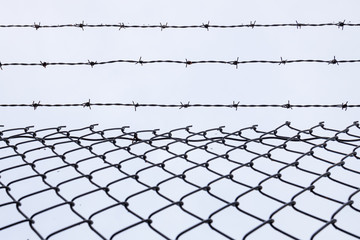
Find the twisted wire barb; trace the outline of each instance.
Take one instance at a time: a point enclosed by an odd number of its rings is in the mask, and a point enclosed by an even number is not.
[[[195,60],[195,61],[186,59],[184,60],[168,60],[164,59],[152,60],[144,60],[140,56],[139,60],[119,59],[115,60],[99,61],[90,61],[90,60],[82,62],[48,62],[44,61],[36,62],[13,62],[5,63],[0,61],[0,68],[2,71],[4,66],[40,66],[44,68],[48,66],[79,66],[84,65],[91,66],[92,68],[96,65],[103,65],[119,63],[127,63],[143,65],[148,64],[162,64],[166,63],[173,64],[181,64],[187,67],[191,65],[200,64],[222,64],[236,66],[238,69],[238,65],[247,64],[273,64],[282,65],[294,63],[325,63],[329,65],[337,65],[345,63],[360,63],[360,59],[348,59],[338,60],[334,57],[335,58],[329,60],[323,59],[299,59],[285,60],[281,56],[279,60],[238,60],[240,59],[226,61],[224,60]]]
[[[43,29],[66,28],[79,28],[83,30],[86,28],[115,28],[120,30],[123,29],[158,29],[162,30],[167,29],[204,29],[208,30],[212,28],[215,29],[223,29],[260,28],[265,28],[288,27],[295,27],[300,30],[303,27],[329,27],[333,26],[342,29],[346,26],[351,27],[359,27],[360,23],[351,23],[350,21],[346,22],[344,19],[343,21],[323,23],[303,23],[296,21],[293,23],[284,23],[262,24],[256,23],[256,21],[251,21],[247,24],[227,24],[229,25],[210,24],[210,20],[206,23],[199,24],[185,25],[170,25],[167,23],[151,24],[145,25],[117,23],[118,24],[87,24],[82,21],[81,23],[69,24],[49,24],[41,25],[41,23],[27,24],[4,24],[0,25],[0,28],[33,28],[37,30],[42,28]]]
[[[176,104],[168,104],[146,103],[138,103],[133,101],[132,103],[122,103],[118,102],[108,103],[92,103],[89,98],[89,101],[82,103],[55,103],[53,104],[37,102],[34,101],[30,104],[23,103],[19,103],[0,104],[0,107],[31,107],[35,110],[40,107],[50,107],[54,108],[59,107],[86,107],[90,108],[94,106],[105,107],[134,107],[136,112],[136,108],[143,107],[175,108],[181,109],[190,108],[233,108],[237,110],[239,108],[283,108],[287,109],[300,108],[339,108],[343,110],[347,110],[347,108],[360,108],[360,104],[348,104],[348,102],[343,103],[339,104],[292,104],[288,101],[287,103],[283,104],[241,104],[238,102],[233,101],[233,103],[229,104],[199,104],[197,103],[193,104],[189,102]]]

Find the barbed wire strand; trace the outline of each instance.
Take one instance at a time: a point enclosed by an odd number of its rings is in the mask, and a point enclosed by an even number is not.
[[[43,29],[66,28],[79,28],[83,30],[86,28],[116,28],[120,30],[123,29],[129,29],[133,28],[138,29],[179,29],[204,29],[208,30],[212,28],[217,29],[222,28],[220,29],[249,28],[264,28],[287,27],[295,27],[300,30],[303,27],[329,27],[333,26],[343,30],[345,26],[350,27],[359,27],[360,23],[351,23],[350,21],[346,22],[344,19],[343,21],[323,23],[303,23],[296,21],[293,23],[284,23],[262,24],[256,23],[256,21],[251,21],[247,24],[232,24],[228,25],[210,24],[210,20],[206,23],[199,24],[185,25],[170,25],[167,23],[151,24],[145,25],[117,23],[118,24],[87,24],[83,22],[79,23],[71,24],[55,24],[41,25],[41,23],[27,24],[4,24],[0,25],[0,28],[33,28],[37,30],[42,28]]]
[[[88,107],[90,110],[92,106],[107,107],[134,107],[136,112],[136,108],[143,107],[175,108],[183,109],[188,108],[233,108],[237,110],[239,108],[283,108],[287,109],[300,108],[339,108],[343,110],[347,110],[347,108],[360,108],[360,104],[348,104],[348,102],[343,103],[339,104],[291,104],[289,100],[286,104],[241,104],[238,102],[233,101],[233,103],[229,104],[197,104],[199,103],[191,104],[189,101],[185,103],[180,102],[179,104],[169,104],[147,103],[138,103],[133,101],[132,103],[122,103],[118,102],[108,103],[92,103],[89,98],[89,101],[82,103],[62,103],[64,104],[56,103],[53,104],[37,102],[33,101],[33,102],[29,104],[23,103],[18,103],[0,104],[0,107],[30,107],[34,108],[34,110],[40,107],[51,107],[55,108],[60,107]]]
[[[85,65],[93,67],[96,65],[104,65],[118,63],[129,63],[142,65],[147,64],[158,64],[162,63],[177,64],[181,64],[187,67],[191,65],[200,64],[223,64],[236,66],[238,69],[238,65],[245,64],[273,64],[282,65],[294,63],[325,63],[329,65],[338,65],[344,63],[360,63],[360,59],[351,59],[337,60],[334,55],[334,58],[330,60],[320,59],[300,59],[286,60],[281,57],[280,56],[280,60],[239,60],[239,57],[235,60],[230,61],[218,60],[198,60],[194,61],[186,59],[184,60],[143,60],[141,56],[138,60],[130,60],[122,59],[103,61],[90,61],[90,60],[82,62],[48,62],[44,61],[36,62],[16,62],[4,63],[0,62],[0,69],[3,70],[3,67],[10,66],[40,66],[45,68],[49,66],[76,66]]]

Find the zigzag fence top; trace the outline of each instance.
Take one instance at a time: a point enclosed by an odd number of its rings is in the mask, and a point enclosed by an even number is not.
[[[0,128],[0,239],[15,235],[19,239],[142,239],[201,239],[345,239],[360,238],[359,220],[360,216],[360,128],[358,122],[340,130],[328,128],[322,123],[307,129],[297,129],[288,122],[270,131],[263,131],[254,126],[244,128],[231,132],[226,131],[223,127],[196,132],[190,127],[176,129],[166,132],[155,130],[132,131],[125,127],[99,130],[94,126],[71,130],[61,127],[38,129],[27,127],[12,129]]]

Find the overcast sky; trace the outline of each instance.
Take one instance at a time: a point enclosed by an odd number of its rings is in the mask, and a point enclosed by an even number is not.
[[[257,64],[241,65],[238,69],[229,65],[196,65],[187,67],[176,64],[139,65],[131,64],[116,64],[91,67],[87,66],[50,66],[45,69],[41,67],[5,67],[0,73],[0,103],[29,103],[40,101],[44,103],[80,103],[89,100],[95,102],[185,103],[217,103],[230,104],[234,101],[246,104],[285,104],[289,99],[292,104],[340,104],[347,101],[352,104],[358,104],[360,100],[358,92],[358,64],[329,65],[325,64],[302,63],[298,64],[278,65]],[[143,60],[162,59],[189,60],[234,60],[238,57],[243,60],[309,59],[357,59],[360,51],[358,47],[359,31],[356,27],[347,27],[343,30],[333,27],[295,29],[297,27],[242,29],[166,29],[162,31],[158,29],[87,29],[83,31],[77,28],[59,29],[1,29],[0,62],[4,62],[75,61],[125,59],[137,59],[141,56]],[[254,21],[258,23],[314,23],[343,21],[355,23],[360,22],[358,1],[264,1],[183,1],[179,2],[159,1],[60,1],[52,2],[36,1],[14,1],[3,3],[0,12],[0,23],[5,24],[48,24],[83,23],[96,24],[100,23],[151,24],[167,23],[177,25],[210,23],[215,24],[247,24]],[[200,129],[223,125],[234,128],[255,124],[272,127],[289,120],[298,125],[308,127],[321,121],[340,126],[345,126],[358,119],[359,113],[357,109],[292,109],[197,109],[139,109],[135,112],[133,108],[95,107],[91,109],[78,107],[57,109],[1,108],[1,124],[8,126],[22,126],[26,125],[47,126],[61,125],[80,126],[96,123],[106,126],[130,125],[135,128],[160,128],[167,129],[191,124]]]
[[[97,66],[49,66],[45,69],[41,67],[4,66],[0,74],[0,103],[66,103],[105,102],[178,104],[183,103],[229,104],[240,101],[241,104],[285,104],[289,101],[293,104],[339,104],[343,103],[360,104],[359,85],[360,63],[329,65],[325,63],[301,63],[281,65],[271,64],[250,64],[235,66],[220,64],[203,64],[188,66],[177,64],[159,64],[139,65],[123,63]],[[360,59],[360,27],[339,28],[332,26],[319,28],[305,27],[220,29],[145,29],[87,28],[83,31],[78,28],[48,29],[0,29],[0,62],[70,62],[103,61],[116,59],[153,60],[158,59],[191,60],[252,60],[309,59]],[[337,1],[333,0],[271,1],[247,1],[225,0],[220,1],[198,0],[169,1],[165,0],[147,1],[141,0],[121,1],[69,0],[55,1],[33,0],[13,0],[0,3],[0,24],[73,24],[83,22],[87,24],[140,24],[198,25],[204,23],[229,25],[236,24],[248,24],[255,21],[259,24],[286,23],[321,23],[345,21],[349,23],[360,23],[360,2],[356,0]],[[96,123],[100,124],[100,128],[129,126],[134,130],[159,128],[163,131],[191,125],[200,130],[224,125],[229,131],[257,124],[264,130],[272,129],[289,120],[298,128],[308,128],[324,120],[327,126],[341,129],[359,119],[360,109],[300,109],[262,108],[236,109],[195,108],[183,109],[143,108],[95,107],[91,109],[79,107],[63,108],[0,108],[0,124],[8,128],[34,125],[38,128],[66,125],[71,128],[81,127]]]

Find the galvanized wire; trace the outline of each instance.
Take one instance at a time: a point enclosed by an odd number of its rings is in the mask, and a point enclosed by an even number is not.
[[[40,29],[68,28],[79,28],[83,30],[86,28],[115,28],[120,30],[123,29],[157,29],[199,29],[223,29],[260,28],[267,28],[290,27],[294,27],[298,28],[307,27],[329,27],[333,26],[342,29],[346,26],[349,27],[359,27],[360,23],[351,23],[350,21],[346,22],[344,19],[343,21],[322,23],[303,23],[296,21],[293,23],[284,23],[262,24],[256,23],[256,21],[251,21],[247,24],[232,24],[228,25],[210,24],[210,20],[206,23],[199,24],[185,25],[171,25],[167,23],[140,25],[119,23],[117,24],[88,24],[83,22],[79,23],[71,24],[47,24],[43,25],[39,22],[40,23],[28,24],[1,24],[0,28],[33,28],[37,30]]]
[[[339,104],[291,104],[289,100],[286,104],[240,104],[240,102],[236,102],[234,101],[230,104],[201,104],[195,103],[193,104],[188,101],[184,103],[180,102],[179,104],[169,104],[147,103],[140,103],[136,102],[128,103],[121,103],[117,102],[109,103],[94,103],[89,100],[89,101],[82,103],[63,103],[65,104],[55,103],[53,104],[37,102],[33,101],[32,103],[28,104],[24,103],[20,103],[0,104],[0,107],[30,107],[36,109],[40,107],[52,108],[67,107],[85,107],[90,108],[94,106],[101,107],[132,107],[136,110],[138,108],[148,107],[155,108],[153,107],[164,108],[177,108],[181,109],[192,108],[232,108],[237,110],[239,108],[283,108],[287,109],[300,108],[339,108],[345,110],[348,108],[359,108],[360,104],[348,104],[348,102],[343,103]]]
[[[68,130],[63,126],[43,129],[24,127],[9,129],[0,128],[0,189],[8,199],[0,198],[0,212],[9,207],[10,214],[17,215],[19,219],[1,217],[0,233],[21,226],[25,231],[17,231],[18,236],[24,236],[24,232],[31,231],[39,239],[48,239],[66,233],[68,238],[73,238],[85,230],[100,239],[114,239],[141,225],[161,239],[179,239],[189,234],[206,229],[218,239],[246,239],[266,230],[266,236],[272,233],[293,239],[300,239],[305,233],[306,239],[315,239],[330,228],[342,239],[353,237],[360,238],[359,228],[351,229],[346,223],[360,217],[360,181],[356,181],[360,176],[360,172],[355,163],[359,161],[360,139],[360,127],[358,122],[340,130],[325,127],[323,122],[310,128],[301,130],[288,122],[270,131],[260,131],[256,125],[229,132],[222,127],[195,132],[190,126],[165,132],[154,130],[131,131],[126,127],[97,130],[95,125],[78,129]],[[178,225],[175,232],[169,232],[169,225],[181,216],[169,213],[168,209],[175,209],[194,222],[188,226]],[[190,199],[202,193],[201,205],[207,209],[207,216],[196,211]],[[149,197],[143,198],[143,208],[151,210],[145,217],[134,199],[150,193],[157,201],[152,201]],[[116,226],[117,222],[130,217],[136,219],[132,224],[116,227],[109,233],[109,226]],[[332,208],[326,208],[326,214],[311,211],[306,207],[319,208],[323,205],[322,201],[332,204]],[[161,179],[143,177],[148,172],[151,176],[151,170],[166,173],[168,177]],[[50,232],[46,221],[40,221],[45,215],[58,220]],[[249,195],[257,195],[257,208],[249,208]],[[98,217],[114,212],[116,219],[102,220]],[[335,183],[338,191],[345,191],[346,195],[336,196],[331,189]],[[97,200],[98,192],[114,203],[112,204]],[[279,185],[288,190],[287,197],[277,195],[282,191]],[[302,221],[312,221],[317,227],[312,229]],[[173,198],[184,186],[192,188]],[[33,179],[38,179],[40,188],[34,190]],[[55,202],[46,207],[41,205],[51,198]],[[208,173],[212,177],[204,184],[199,184],[199,180],[205,180]],[[131,189],[130,183],[141,186],[143,190]],[[266,210],[269,214],[257,213],[256,209]],[[72,171],[75,177],[69,177],[65,170]],[[116,193],[129,193],[120,199]],[[226,192],[217,190],[222,186],[226,186]],[[170,192],[165,190],[167,185],[173,186]],[[248,181],[254,177],[259,180],[252,183]],[[159,224],[160,216],[167,221]],[[285,222],[280,220],[284,215],[288,216]],[[81,185],[71,185],[81,180]],[[93,190],[85,190],[88,184]],[[180,164],[176,168],[172,167],[174,163]],[[160,206],[155,205],[160,201],[164,203]],[[59,162],[60,166],[54,166],[54,162]],[[28,170],[19,175],[21,169]],[[307,199],[317,199],[309,203]],[[96,202],[98,209],[92,208]],[[240,235],[235,234],[237,230],[241,231]],[[218,205],[212,207],[215,200]],[[328,186],[325,191],[323,183]],[[119,215],[117,209],[123,210]],[[22,193],[26,188],[28,193]],[[75,216],[80,220],[74,221]]]
[[[45,68],[49,66],[89,66],[93,67],[97,65],[105,65],[119,63],[126,63],[143,65],[148,64],[162,64],[166,63],[171,64],[179,64],[184,65],[187,67],[191,65],[200,64],[219,64],[232,65],[238,67],[238,65],[249,64],[273,64],[282,65],[296,63],[325,63],[329,65],[335,65],[353,63],[360,63],[360,59],[351,59],[337,60],[334,56],[334,58],[330,60],[312,59],[300,59],[286,60],[281,57],[280,60],[239,60],[239,57],[235,60],[226,61],[222,60],[188,60],[189,59],[181,60],[143,60],[141,56],[138,60],[130,60],[122,59],[103,61],[90,61],[90,60],[82,62],[48,62],[44,61],[36,62],[0,62],[0,70],[7,66],[25,66],[29,67],[38,66]]]

